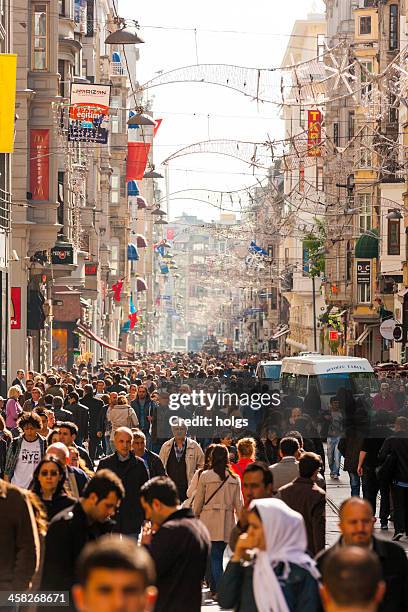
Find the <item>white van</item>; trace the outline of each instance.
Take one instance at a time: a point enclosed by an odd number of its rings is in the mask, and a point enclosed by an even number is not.
[[[282,362],[281,377],[281,388],[284,395],[288,393],[290,388],[294,389],[297,395],[304,398],[308,392],[311,386],[316,386],[321,396],[322,406],[327,407],[331,397],[335,396],[338,390],[342,387],[351,390],[355,396],[361,396],[365,393],[376,394],[379,389],[378,383],[371,365],[367,359],[362,358],[312,354],[303,356],[283,358]]]
[[[280,385],[280,377],[281,373],[282,361],[275,360],[273,361],[260,361],[257,366],[255,374],[257,380],[260,384],[264,384],[271,388],[275,389],[279,389]]]

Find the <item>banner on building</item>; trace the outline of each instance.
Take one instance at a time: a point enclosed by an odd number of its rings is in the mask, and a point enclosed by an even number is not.
[[[11,301],[11,311],[10,315],[11,321],[11,329],[21,329],[21,287],[11,287],[10,293]]]
[[[321,142],[322,130],[321,126],[322,122],[322,113],[318,110],[308,110],[308,157],[321,157]]]
[[[151,147],[150,143],[140,142],[128,142],[127,169],[126,181],[137,180],[142,180],[145,172],[149,153]]]
[[[370,284],[371,274],[371,261],[356,261],[357,271],[357,284]]]
[[[69,115],[69,121],[68,140],[76,142],[89,142],[101,144],[107,144],[108,139],[109,123],[110,85],[72,83],[71,88],[71,93]]]
[[[0,54],[0,81],[1,85],[0,92],[0,153],[12,153],[14,149],[14,138],[16,81],[17,54]]]
[[[49,199],[49,159],[50,149],[49,136],[50,132],[49,129],[32,129],[30,132],[30,186],[31,200],[44,201]]]
[[[173,240],[175,236],[175,229],[173,228],[167,228],[166,232],[166,236],[168,240]]]

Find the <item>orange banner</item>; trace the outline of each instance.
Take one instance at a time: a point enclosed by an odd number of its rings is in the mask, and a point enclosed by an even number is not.
[[[322,113],[318,110],[308,110],[308,157],[321,157],[321,140],[322,130],[321,126],[322,120]]]
[[[32,129],[30,132],[30,185],[31,199],[40,201],[49,200],[49,129]]]

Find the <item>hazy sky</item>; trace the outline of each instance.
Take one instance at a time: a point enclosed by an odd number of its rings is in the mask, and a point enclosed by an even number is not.
[[[141,36],[146,42],[139,47],[141,56],[138,65],[137,81],[144,83],[154,77],[159,70],[165,71],[197,63],[196,40],[199,63],[221,63],[255,67],[271,67],[280,65],[295,19],[303,19],[311,12],[324,12],[323,0],[234,0],[215,0],[197,1],[185,0],[146,2],[131,0],[119,0],[119,15],[137,20],[141,26]],[[273,104],[258,105],[239,93],[220,87],[204,84],[179,83],[150,89],[154,99],[154,116],[164,120],[155,140],[154,154],[156,167],[165,159],[182,147],[199,141],[222,138],[261,142],[281,135],[282,126]],[[253,185],[256,179],[248,165],[223,156],[213,155],[190,155],[170,162],[170,192],[190,188],[206,188],[227,191]],[[171,218],[185,211],[209,220],[218,218],[218,210],[207,205],[194,202],[171,200]],[[258,178],[263,179],[264,171],[257,171]],[[238,33],[218,32],[220,30],[233,30]]]

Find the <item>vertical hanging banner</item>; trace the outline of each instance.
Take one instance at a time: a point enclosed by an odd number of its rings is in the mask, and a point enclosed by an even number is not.
[[[32,129],[30,132],[30,185],[31,199],[39,201],[49,200],[49,129]]]
[[[87,28],[87,0],[74,0],[74,22],[80,33],[86,34]]]
[[[137,180],[142,180],[145,172],[149,153],[151,147],[150,143],[140,142],[128,142],[127,169],[126,181]]]
[[[11,287],[10,291],[11,303],[11,311],[10,315],[11,323],[11,329],[21,329],[21,287]]]
[[[101,144],[107,144],[108,138],[109,116],[110,90],[111,85],[87,84],[72,83],[71,88],[71,94],[69,114],[69,121],[68,140],[76,142],[91,142]]]
[[[162,118],[155,120],[156,124],[153,130],[153,136],[155,137],[159,128],[160,127],[163,120],[164,119],[160,119]]]
[[[309,110],[308,113],[308,153],[307,153],[309,157],[321,157],[321,142],[322,130],[321,126],[322,122],[322,113],[318,110]]]
[[[17,55],[13,54],[0,54],[0,81],[1,85],[0,92],[0,153],[12,153],[14,149],[15,99],[16,93],[16,81]]]

